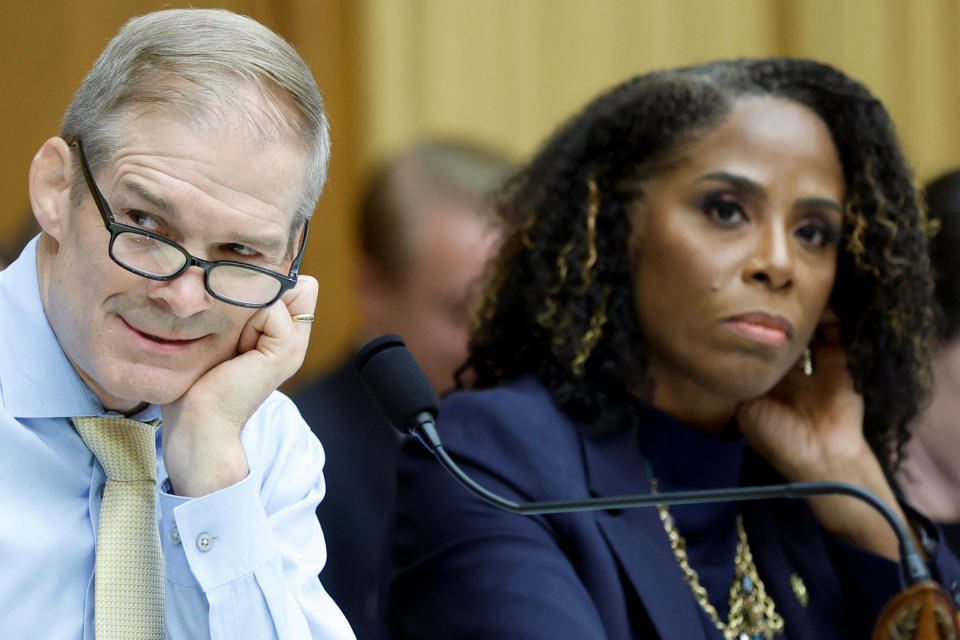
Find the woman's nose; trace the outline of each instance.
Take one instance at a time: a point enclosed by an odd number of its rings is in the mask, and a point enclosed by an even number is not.
[[[745,266],[744,279],[763,283],[775,289],[789,287],[793,281],[793,257],[789,241],[789,231],[781,225],[772,224],[759,231],[759,236],[755,247]]]

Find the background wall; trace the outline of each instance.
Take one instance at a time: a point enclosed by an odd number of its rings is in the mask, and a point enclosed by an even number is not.
[[[239,0],[190,3],[194,6],[220,6],[250,15],[291,39],[311,65],[327,101],[333,124],[334,149],[330,184],[319,205],[304,269],[321,280],[321,298],[308,360],[299,381],[318,372],[349,351],[356,315],[350,286],[355,242],[351,220],[365,169],[379,158],[424,134],[464,137],[494,144],[521,159],[531,154],[552,129],[598,92],[626,78],[648,70],[723,57],[785,55],[810,57],[836,65],[871,87],[891,111],[921,181],[960,161],[960,0],[443,0]],[[92,61],[119,26],[130,16],[165,6],[183,6],[188,3],[139,0],[49,0],[43,3],[4,3],[0,10],[0,79],[5,90],[0,102],[3,142],[0,158],[0,245],[9,242],[28,213],[26,179],[30,158],[45,138],[56,133],[61,114]]]
[[[808,57],[832,64],[867,84],[889,107],[921,178],[960,160],[960,0],[486,0],[457,2],[448,0],[364,0],[361,23],[362,79],[366,110],[362,128],[368,137],[364,152],[374,155],[406,141],[421,131],[448,133],[470,132],[497,142],[516,153],[526,155],[561,121],[605,88],[643,71],[728,57],[783,55]]]

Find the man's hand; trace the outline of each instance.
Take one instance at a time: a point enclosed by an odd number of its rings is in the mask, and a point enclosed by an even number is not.
[[[310,323],[292,321],[291,315],[314,313],[318,294],[318,283],[313,277],[300,275],[296,286],[270,307],[258,310],[249,320],[240,335],[237,356],[218,365],[203,375],[176,401],[163,406],[162,446],[164,462],[173,490],[177,495],[195,497],[211,493],[242,480],[248,474],[248,463],[240,438],[242,428],[252,414],[272,392],[299,369],[305,356],[311,329]]]

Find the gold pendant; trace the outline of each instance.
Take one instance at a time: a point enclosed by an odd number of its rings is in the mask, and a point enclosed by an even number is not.
[[[657,509],[675,557],[684,578],[693,592],[698,603],[721,633],[726,640],[774,640],[775,634],[782,633],[785,625],[782,617],[776,612],[773,600],[767,593],[754,563],[741,516],[737,515],[736,521],[738,540],[734,562],[734,578],[729,591],[729,610],[727,622],[720,620],[718,613],[709,600],[706,589],[700,584],[698,574],[690,565],[686,550],[686,542],[677,529],[665,505],[657,505]],[[656,493],[658,488],[656,478],[651,478],[651,492]]]

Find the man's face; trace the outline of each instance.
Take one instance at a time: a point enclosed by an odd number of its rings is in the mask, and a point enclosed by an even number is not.
[[[163,282],[144,278],[118,267],[108,256],[109,235],[88,191],[78,208],[70,204],[69,185],[49,199],[59,224],[44,229],[58,242],[44,242],[38,258],[41,292],[48,319],[72,365],[107,408],[127,412],[145,403],[165,404],[179,398],[205,371],[235,355],[241,330],[256,310],[234,306],[213,299],[205,289],[202,271],[195,266],[174,280]],[[245,261],[286,275],[291,263],[288,246],[293,216],[303,186],[305,154],[296,144],[281,141],[263,142],[236,123],[192,126],[155,110],[126,113],[117,124],[119,145],[115,156],[93,175],[118,222],[155,232],[177,242],[198,259]],[[78,162],[75,151],[69,157]]]
[[[493,250],[496,233],[484,218],[463,205],[448,203],[434,203],[424,212],[416,228],[408,269],[400,282],[383,284],[378,288],[383,294],[377,305],[376,318],[371,318],[377,332],[400,334],[438,393],[453,388],[455,370],[466,361],[468,353],[470,307],[477,293],[484,267]]]

